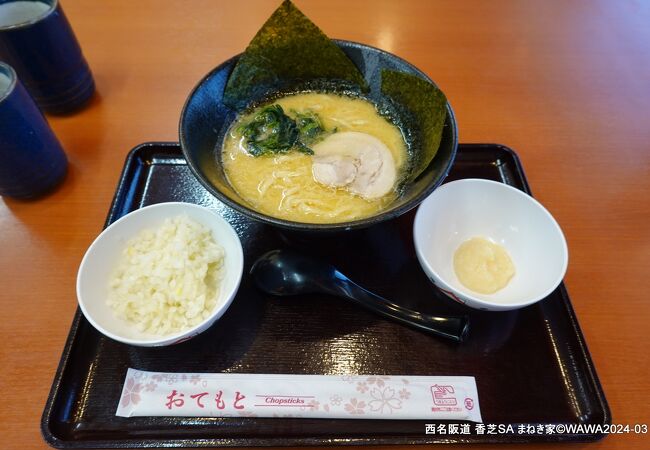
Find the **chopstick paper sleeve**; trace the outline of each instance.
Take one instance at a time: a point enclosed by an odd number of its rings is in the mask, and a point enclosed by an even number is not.
[[[128,369],[116,415],[124,417],[147,416],[224,417],[268,417],[412,420],[462,420],[481,422],[478,394],[474,377],[460,376],[456,377],[356,375],[352,376],[326,375],[306,375],[170,373],[158,373]]]

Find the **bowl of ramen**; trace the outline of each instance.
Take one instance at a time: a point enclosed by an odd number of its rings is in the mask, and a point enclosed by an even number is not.
[[[453,111],[441,91],[423,72],[395,55],[363,44],[329,39],[289,2],[285,1],[258,33],[244,53],[227,60],[205,76],[191,92],[182,110],[179,131],[180,143],[189,167],[204,187],[222,202],[250,218],[284,228],[307,231],[339,231],[365,227],[397,217],[415,207],[440,185],[450,170],[458,145],[457,129]]]

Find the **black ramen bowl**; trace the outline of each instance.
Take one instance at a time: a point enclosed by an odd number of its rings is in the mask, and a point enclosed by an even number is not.
[[[236,112],[223,103],[223,93],[228,79],[240,55],[226,61],[207,74],[191,92],[182,110],[179,128],[180,144],[184,155],[191,170],[205,188],[222,202],[250,218],[287,229],[299,231],[315,231],[332,232],[363,228],[398,217],[421,203],[446,177],[455,158],[458,142],[457,126],[453,111],[447,103],[447,114],[439,149],[435,157],[423,172],[415,180],[404,185],[398,198],[385,208],[374,215],[354,221],[320,224],[291,221],[273,217],[257,211],[232,188],[225,175],[220,155],[221,145],[226,131],[236,116]],[[379,49],[358,43],[337,40],[335,41],[360,70],[370,87],[369,100],[380,92],[381,70],[386,69],[408,73],[433,83],[423,72],[401,58]]]

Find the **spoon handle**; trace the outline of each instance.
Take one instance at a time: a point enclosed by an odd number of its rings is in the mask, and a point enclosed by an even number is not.
[[[467,336],[469,328],[469,316],[432,316],[408,309],[394,303],[369,291],[358,285],[336,270],[335,275],[337,281],[336,285],[340,294],[362,306],[376,313],[390,318],[408,326],[459,342],[463,342]]]

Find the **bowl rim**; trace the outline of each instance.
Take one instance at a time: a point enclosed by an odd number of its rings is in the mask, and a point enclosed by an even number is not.
[[[186,161],[196,179],[214,196],[229,207],[246,216],[255,218],[255,220],[286,229],[297,231],[320,231],[327,232],[346,231],[354,229],[365,228],[402,215],[416,207],[442,184],[452,168],[457,152],[459,139],[457,123],[454,112],[448,100],[446,106],[447,114],[450,125],[452,148],[451,154],[448,162],[437,182],[433,183],[409,201],[394,209],[383,211],[376,215],[352,221],[332,223],[312,223],[291,221],[267,215],[234,201],[217,189],[203,177],[197,164],[188,156],[186,135],[183,130],[183,126],[189,104],[201,86],[210,78],[224,67],[238,60],[242,53],[238,53],[219,64],[200,79],[190,92],[184,103],[179,120],[179,143]],[[425,80],[438,87],[436,83],[427,75],[415,66],[397,55],[370,45],[352,41],[337,39],[330,39],[340,47],[349,47],[361,50],[372,50],[396,60],[408,67]]]
[[[505,189],[515,193],[541,211],[549,221],[552,228],[560,239],[562,248],[562,266],[556,281],[541,293],[526,300],[514,303],[506,303],[492,302],[479,298],[468,292],[460,291],[444,277],[436,271],[422,250],[421,233],[415,231],[422,226],[420,224],[424,216],[423,208],[420,207],[416,213],[413,224],[413,240],[418,260],[424,271],[443,283],[456,295],[470,300],[464,305],[477,309],[487,307],[493,310],[510,310],[523,308],[542,300],[550,295],[562,282],[567,271],[569,258],[567,242],[563,232],[555,218],[542,204],[529,194],[513,186],[497,181],[479,178],[465,178],[446,183],[438,188],[435,192],[422,202],[421,206],[437,195],[460,184],[488,184],[493,186],[498,185],[500,189]]]
[[[103,229],[86,250],[78,268],[76,282],[76,289],[77,303],[87,321],[100,333],[116,341],[135,346],[146,347],[164,346],[171,345],[185,341],[208,329],[211,325],[197,332],[208,323],[218,320],[227,310],[233,301],[239,288],[243,274],[244,262],[243,248],[239,237],[231,224],[218,214],[209,208],[193,203],[173,201],[174,202],[163,202],[145,206],[132,211],[119,218]],[[135,215],[147,214],[150,210],[171,207],[169,206],[201,210],[214,215],[216,220],[224,223],[232,235],[227,238],[235,242],[235,251],[240,262],[237,266],[237,278],[233,284],[232,291],[224,292],[220,294],[226,301],[217,305],[208,317],[193,327],[154,339],[148,340],[129,338],[116,334],[106,329],[97,322],[87,309],[81,293],[81,282],[85,266],[93,254],[94,249],[110,229],[131,218]]]

